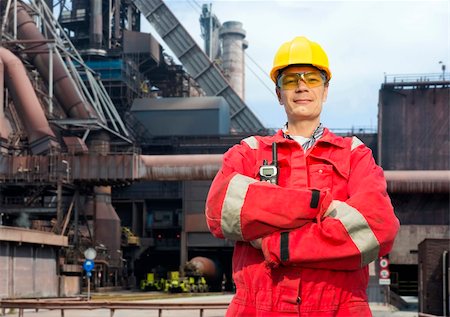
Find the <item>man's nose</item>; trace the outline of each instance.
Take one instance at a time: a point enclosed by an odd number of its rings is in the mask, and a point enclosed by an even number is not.
[[[296,90],[297,91],[301,91],[308,90],[309,88],[305,81],[301,78],[298,79],[298,84]]]

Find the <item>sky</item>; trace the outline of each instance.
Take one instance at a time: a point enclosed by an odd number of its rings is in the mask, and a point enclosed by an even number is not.
[[[283,109],[279,104],[274,93],[274,85],[268,75],[272,66],[273,58],[280,45],[284,42],[292,40],[296,36],[305,36],[311,40],[319,43],[327,53],[333,77],[330,83],[328,98],[324,106],[321,119],[325,126],[334,129],[363,129],[374,130],[377,126],[378,100],[379,90],[387,75],[414,75],[415,79],[425,74],[442,75],[442,65],[446,65],[447,73],[450,69],[450,1],[441,0],[413,1],[357,1],[249,0],[245,1],[227,0],[202,1],[198,0],[165,0],[166,4],[187,30],[200,47],[204,48],[199,21],[203,3],[212,4],[212,10],[222,24],[227,21],[238,21],[242,23],[249,46],[246,52],[246,72],[245,101],[247,105],[267,128],[279,128],[285,123],[286,117]],[[144,20],[141,31],[151,33],[159,38],[148,22]],[[164,44],[167,54],[173,54]]]

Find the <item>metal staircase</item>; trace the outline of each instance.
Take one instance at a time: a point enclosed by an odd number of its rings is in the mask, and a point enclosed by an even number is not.
[[[152,25],[181,62],[187,71],[202,88],[208,96],[223,96],[230,106],[231,128],[237,132],[256,132],[266,129],[259,120],[232,88],[221,72],[196,43],[190,35],[162,0],[133,0],[133,2],[139,10]]]

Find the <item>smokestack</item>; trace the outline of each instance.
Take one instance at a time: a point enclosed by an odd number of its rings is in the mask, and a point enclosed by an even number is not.
[[[102,5],[102,0],[91,0],[90,9],[90,42],[91,48],[98,49],[102,47],[103,38],[103,34]]]
[[[245,97],[245,57],[244,50],[248,47],[248,43],[245,39],[246,33],[242,26],[242,22],[232,21],[228,21],[223,24],[220,30],[219,36],[222,41],[222,47],[223,51],[222,56],[222,66],[225,76],[228,80],[231,86],[241,98],[243,101]]]

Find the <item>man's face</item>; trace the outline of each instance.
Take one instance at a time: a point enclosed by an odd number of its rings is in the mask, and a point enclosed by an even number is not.
[[[316,86],[311,88],[302,80],[298,80],[298,85],[294,85],[296,88],[283,89],[282,87],[277,87],[276,91],[280,104],[284,106],[289,122],[307,120],[309,121],[320,118],[320,114],[322,110],[322,104],[326,101],[328,90],[328,84]],[[308,72],[316,72],[319,70],[311,66],[292,66],[283,70],[281,75]]]

